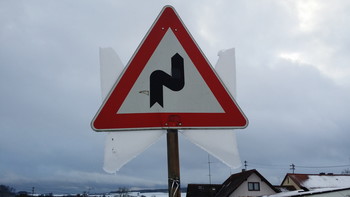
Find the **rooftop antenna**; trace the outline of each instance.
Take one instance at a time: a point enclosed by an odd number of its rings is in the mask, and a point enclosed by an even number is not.
[[[290,165],[290,170],[292,170],[293,175],[295,171],[295,165],[293,164]]]

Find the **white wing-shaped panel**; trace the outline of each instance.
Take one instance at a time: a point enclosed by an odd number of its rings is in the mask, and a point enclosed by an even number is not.
[[[232,168],[237,168],[241,166],[241,162],[239,154],[235,135],[234,130],[182,130],[181,133],[186,136],[187,139],[201,148],[227,165]],[[226,50],[220,51],[218,55],[219,57],[218,61],[215,67],[216,71],[225,85],[228,89],[232,96],[236,97],[236,79],[235,56],[235,51],[234,48]]]
[[[105,146],[104,157],[104,164],[103,168],[106,172],[110,173],[114,173],[120,169],[124,165],[131,160],[144,151],[159,139],[165,132],[161,130],[150,130],[148,131],[109,132],[107,133]],[[111,48],[100,48],[100,66],[101,90],[102,98],[105,99],[111,89],[121,73],[124,67],[119,57],[115,51]]]

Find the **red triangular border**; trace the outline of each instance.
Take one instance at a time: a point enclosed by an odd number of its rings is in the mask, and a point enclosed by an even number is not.
[[[245,128],[248,124],[247,119],[234,100],[222,84],[215,72],[206,59],[177,14],[173,7],[169,6],[165,6],[135,53],[111,92],[104,102],[91,123],[92,127],[95,131],[134,130],[153,129],[177,129],[222,128]],[[182,46],[216,98],[226,113],[144,113],[122,114],[115,114],[119,109],[150,58],[165,34],[168,28],[171,28]]]

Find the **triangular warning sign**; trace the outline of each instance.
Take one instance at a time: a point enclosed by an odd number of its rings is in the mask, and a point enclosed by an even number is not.
[[[230,94],[222,83],[173,8],[169,6],[165,6],[133,56],[92,121],[92,128],[97,131],[156,129],[185,129],[208,128],[243,128],[247,126],[248,121]]]

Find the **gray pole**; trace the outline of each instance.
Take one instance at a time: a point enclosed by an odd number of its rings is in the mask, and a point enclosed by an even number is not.
[[[178,135],[178,130],[176,129],[168,129],[167,132],[167,148],[168,168],[168,185],[169,197],[181,197],[180,184],[180,171],[179,156]]]
[[[211,165],[210,156],[208,153],[208,160],[209,174],[209,183],[211,186]]]

